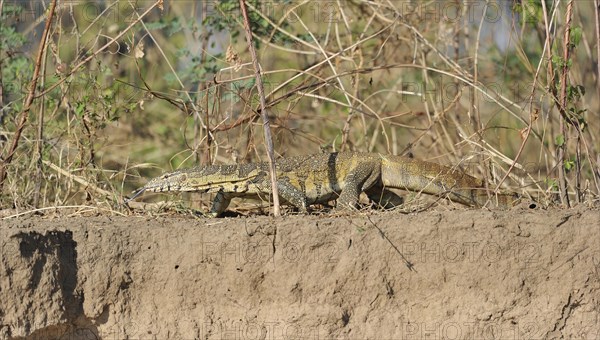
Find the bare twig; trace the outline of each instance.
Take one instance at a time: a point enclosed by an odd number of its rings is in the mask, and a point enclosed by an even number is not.
[[[23,109],[20,115],[19,122],[17,126],[9,149],[7,153],[3,155],[0,161],[0,191],[1,193],[7,174],[7,167],[11,162],[18,146],[20,138],[28,119],[30,109],[33,102],[43,57],[47,46],[47,41],[49,34],[51,25],[54,17],[57,0],[53,0],[48,11],[48,16],[44,30],[41,38],[33,74],[26,99],[23,106]]]
[[[110,198],[115,197],[113,193],[106,190],[100,188],[81,177],[75,175],[46,160],[43,160],[43,163],[48,166],[59,174],[64,176],[68,178],[101,195],[107,197],[105,198]]]
[[[71,209],[82,209],[84,208],[93,211],[103,211],[117,214],[123,216],[127,216],[124,214],[111,209],[107,209],[93,206],[83,205],[68,205],[64,206],[48,207],[38,208],[11,215],[2,218],[2,220],[5,220],[22,216],[26,215],[40,212],[48,210]]]
[[[4,115],[3,116],[3,111],[5,107],[3,99],[4,97],[4,83],[2,75],[2,65],[0,62],[0,121],[1,121]],[[3,13],[4,4],[4,0],[0,0],[0,13]]]
[[[33,207],[38,208],[39,204],[42,178],[43,140],[44,140],[44,125],[45,105],[45,101],[41,100],[39,104],[37,133],[36,144],[36,171],[34,177]],[[44,52],[43,61],[43,68],[40,77],[40,86],[43,88],[45,84],[46,56],[46,52]]]
[[[513,169],[516,165],[523,151],[531,133],[533,124],[537,120],[539,112],[536,110],[532,113],[530,112],[529,122],[524,130],[526,131],[523,135],[521,144],[517,153],[513,160],[513,161],[506,173],[498,183],[495,188],[493,194],[497,195],[500,187],[503,183],[508,177],[511,173]]]
[[[600,40],[600,4],[598,0],[594,0],[595,30],[597,42],[596,44],[597,52],[597,56],[596,65],[597,67],[596,84],[598,98],[600,98],[600,43],[598,43]]]
[[[573,4],[573,0],[570,0],[567,5],[567,10],[566,14],[563,53],[563,60],[560,83],[561,85],[559,103],[559,112],[561,113],[562,117],[559,122],[561,133],[564,138],[564,143],[558,146],[558,163],[559,181],[561,202],[568,207],[570,206],[566,177],[565,163],[564,165],[567,137],[567,128],[565,122],[566,119],[569,123],[571,120],[567,112],[567,87],[568,61],[570,57],[570,38],[571,24]]]
[[[479,23],[475,44],[473,62],[473,81],[476,85],[479,80],[479,55],[481,34],[484,23],[485,14],[488,8],[489,0],[487,0],[484,6],[483,11],[484,14]],[[481,121],[480,103],[478,99],[478,96],[472,95],[469,111],[474,110],[473,121],[473,125],[479,141],[483,140],[482,132],[484,127]],[[481,154],[480,161],[483,166],[482,172],[485,187],[489,195],[488,184],[490,176],[489,164]],[[465,25],[465,30],[467,30],[468,25]],[[484,152],[483,147],[479,151]]]
[[[252,59],[255,72],[256,82],[257,87],[260,100],[262,120],[263,118],[264,137],[268,158],[270,168],[272,192],[273,196],[273,213],[276,217],[280,216],[280,209],[278,189],[275,163],[272,138],[269,121],[268,113],[266,107],[266,102],[262,80],[260,67],[253,43],[252,33],[246,7],[245,0],[240,0],[240,6],[243,18],[247,42]]]
[[[37,208],[39,207],[39,203],[41,191],[42,177],[42,162],[43,156],[44,134],[44,121],[46,105],[45,100],[39,101],[38,121],[36,143],[36,168],[34,178],[33,207]],[[40,76],[40,86],[42,89],[45,85],[45,78],[47,59],[47,53],[48,49],[46,48],[42,57],[42,66]],[[48,43],[52,46],[53,42],[51,41]]]

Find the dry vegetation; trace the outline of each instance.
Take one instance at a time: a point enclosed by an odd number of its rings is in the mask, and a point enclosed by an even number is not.
[[[461,167],[471,174],[487,179],[491,188],[509,188],[546,204],[594,204],[600,192],[600,86],[598,1],[421,1],[338,1],[247,1],[252,32],[261,67],[276,156],[282,156],[333,150],[372,151],[406,155]],[[238,0],[217,1],[169,1],[107,1],[75,2],[1,1],[0,171],[1,178],[0,207],[15,212],[64,207],[126,212],[121,199],[147,179],[164,171],[201,164],[266,160],[259,101]]]

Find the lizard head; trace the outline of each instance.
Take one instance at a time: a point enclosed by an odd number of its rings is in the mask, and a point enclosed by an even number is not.
[[[248,182],[261,182],[265,176],[265,172],[257,168],[255,164],[246,164],[242,165],[209,165],[195,168],[183,169],[161,175],[151,180],[144,186],[135,191],[130,199],[126,199],[125,204],[139,196],[146,191],[155,192],[187,192],[191,191],[201,193],[216,192],[224,190],[228,192],[241,192],[248,189]]]
[[[172,191],[176,191],[180,190],[182,182],[186,180],[187,176],[178,172],[174,172],[161,175],[150,180],[143,188],[147,191],[155,192]]]

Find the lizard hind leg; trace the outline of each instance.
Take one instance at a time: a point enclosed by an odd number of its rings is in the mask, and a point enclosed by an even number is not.
[[[404,198],[401,196],[391,191],[380,186],[375,186],[365,191],[370,201],[375,204],[382,209],[392,209],[403,204],[404,204]]]
[[[343,182],[343,187],[337,201],[337,208],[346,209],[350,209],[352,210],[357,208],[359,201],[359,196],[363,191],[367,191],[376,184],[380,175],[380,171],[374,171],[372,164],[364,163],[366,164],[360,164],[348,173],[343,180],[339,179],[337,180]]]
[[[352,210],[357,208],[358,203],[359,199],[360,191],[358,186],[351,183],[346,183],[346,185],[340,194],[336,202],[336,209],[350,209]]]

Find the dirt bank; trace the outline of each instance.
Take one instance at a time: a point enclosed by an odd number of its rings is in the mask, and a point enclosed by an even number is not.
[[[475,210],[433,211],[410,215],[395,213],[343,216],[289,216],[278,220],[267,217],[212,219],[133,217],[24,218],[1,221],[0,306],[0,339],[16,337],[75,339],[169,338],[202,339],[363,338],[508,339],[539,338],[600,338],[600,211],[596,209],[492,212]]]

